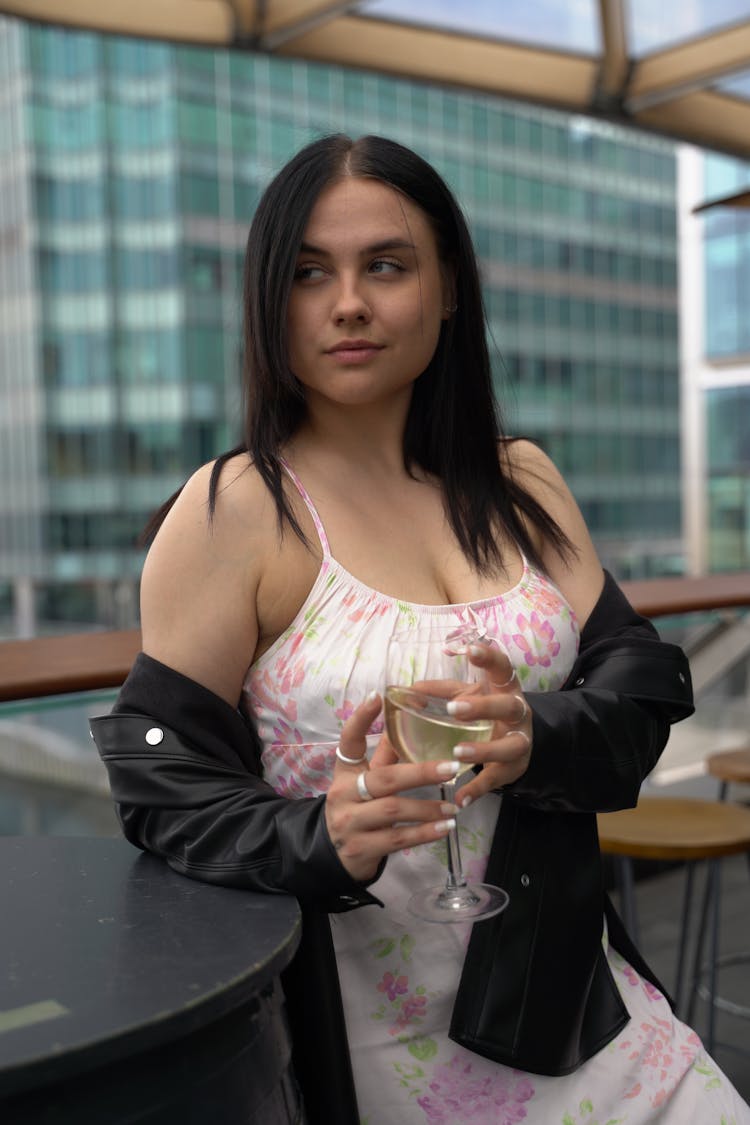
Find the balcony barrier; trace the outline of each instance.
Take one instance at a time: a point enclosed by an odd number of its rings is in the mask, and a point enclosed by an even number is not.
[[[141,645],[139,629],[102,631],[0,642],[0,703],[120,687]],[[715,611],[750,608],[750,572],[696,577],[664,578],[621,583],[636,610],[651,618]],[[746,623],[730,614],[706,636],[701,637],[690,653],[696,691],[701,689],[729,659],[741,659],[744,651],[750,651]],[[719,641],[724,660],[718,663],[716,654]]]

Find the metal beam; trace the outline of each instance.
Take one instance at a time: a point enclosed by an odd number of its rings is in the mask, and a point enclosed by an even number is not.
[[[293,21],[289,17],[288,5],[277,0],[271,0],[268,25],[263,41],[264,50],[275,51],[286,42],[306,33],[321,28],[337,17],[355,12],[361,4],[343,0],[307,3],[307,13],[300,13]]]
[[[624,98],[630,74],[631,64],[628,53],[624,0],[599,0],[599,17],[603,49],[598,82],[598,96],[619,104]]]
[[[419,79],[482,90],[585,112],[590,103],[595,81],[597,60],[589,56],[562,53],[445,31],[361,16],[343,16],[283,44],[280,53],[312,60],[364,68]]]
[[[717,79],[750,69],[750,20],[731,27],[694,39],[687,43],[654,53],[638,61],[634,70],[628,100],[628,110],[634,114],[697,89],[706,89]]]
[[[692,209],[693,214],[704,212],[716,208],[720,208],[739,209],[750,208],[750,190],[745,190],[722,197],[708,201],[697,206]]]
[[[221,46],[228,46],[233,40],[234,32],[233,12],[225,0],[130,0],[126,3],[107,3],[100,0],[66,0],[63,4],[57,0],[1,0],[0,13],[25,19],[112,34],[134,35],[163,40]]]

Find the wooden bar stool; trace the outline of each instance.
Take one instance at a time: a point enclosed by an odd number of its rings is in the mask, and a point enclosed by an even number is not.
[[[726,801],[730,784],[741,784],[750,785],[750,746],[729,751],[717,752],[706,759],[706,772],[719,781],[719,801]],[[714,995],[713,1003],[717,1008],[744,1019],[750,1019],[750,1007],[738,1004],[719,995]],[[702,957],[702,953],[709,910],[707,885],[702,908],[698,940],[698,950],[696,962]],[[718,967],[747,963],[750,959],[750,951],[720,956],[717,960]],[[710,1000],[707,989],[696,978],[693,982],[687,1018],[691,1021],[696,993],[706,1000]],[[750,874],[750,849],[746,854]]]
[[[674,998],[676,1010],[680,1013],[692,904],[695,865],[702,860],[708,863],[706,891],[703,907],[704,919],[711,915],[711,936],[708,970],[709,1019],[706,1046],[710,1053],[714,1048],[717,974],[719,963],[720,893],[720,862],[722,858],[750,851],[750,809],[727,802],[663,797],[641,797],[637,808],[597,815],[601,851],[615,857],[625,925],[636,943],[638,939],[632,868],[633,859],[677,861],[687,864]],[[703,933],[699,933],[691,982],[690,1007],[701,976]],[[705,923],[699,928],[705,932]]]
[[[719,800],[725,800],[729,785],[733,783],[750,785],[750,747],[714,753],[706,759],[706,767],[708,774],[718,779],[720,783]]]

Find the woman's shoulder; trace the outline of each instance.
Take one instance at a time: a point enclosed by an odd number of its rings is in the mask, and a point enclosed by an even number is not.
[[[273,504],[266,487],[250,456],[246,453],[238,453],[206,463],[191,475],[180,492],[165,519],[156,540],[178,530],[181,535],[207,536],[214,542],[225,534],[235,538],[251,531],[257,534],[273,510]]]
[[[509,477],[548,513],[559,524],[561,516],[565,521],[566,510],[573,501],[570,491],[561,473],[550,457],[531,439],[520,437],[507,437],[499,441],[499,458],[502,472]]]
[[[500,439],[498,445],[499,457],[502,468],[515,476],[521,475],[529,481],[524,480],[524,488],[536,477],[543,482],[551,476],[563,479],[550,457],[531,439],[518,436],[508,436]]]
[[[144,651],[193,679],[234,704],[238,698],[244,673],[257,645],[258,626],[256,605],[258,585],[269,559],[273,504],[246,454],[203,465],[189,478],[156,534],[143,567],[141,586],[141,614]],[[215,504],[210,504],[212,474],[215,481]]]
[[[159,595],[177,599],[183,593],[194,596],[209,588],[215,597],[236,596],[240,587],[254,589],[274,543],[276,532],[274,501],[247,454],[239,454],[202,465],[186,482],[157,532],[146,558],[142,579],[142,592],[156,590]]]
[[[549,538],[542,535],[538,527],[527,520],[527,528],[534,541],[547,574],[559,587],[573,607],[582,626],[598,596],[603,582],[602,568],[583,516],[572,492],[561,473],[550,457],[533,441],[523,438],[510,439],[501,442],[500,455],[504,468],[557,525],[572,549],[562,555]]]

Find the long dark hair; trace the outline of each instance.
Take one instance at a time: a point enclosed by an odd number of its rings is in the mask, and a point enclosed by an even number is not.
[[[498,457],[498,445],[505,437],[492,383],[480,281],[472,241],[461,210],[446,183],[424,159],[395,141],[372,135],[353,140],[342,133],[318,139],[298,152],[273,179],[259,202],[247,239],[244,275],[244,422],[242,443],[216,459],[210,480],[209,507],[213,514],[223,464],[239,453],[248,453],[275,500],[280,530],[288,523],[303,542],[307,542],[291,508],[284,489],[280,452],[306,416],[304,389],[291,371],[288,357],[287,308],[300,246],[312,209],[324,188],[343,175],[373,178],[396,189],[418,206],[432,224],[441,262],[454,281],[455,312],[442,324],[435,354],[414,385],[403,438],[404,464],[410,473],[417,467],[441,480],[449,519],[462,549],[480,572],[503,563],[497,531],[504,530],[536,565],[542,564],[523,517],[535,525],[563,556],[574,549],[560,527],[512,475],[506,457]],[[153,535],[176,497],[172,497],[155,516],[145,534]]]

